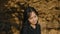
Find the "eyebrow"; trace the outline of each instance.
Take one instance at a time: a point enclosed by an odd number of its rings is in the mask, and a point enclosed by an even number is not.
[[[37,15],[35,13],[33,17]]]

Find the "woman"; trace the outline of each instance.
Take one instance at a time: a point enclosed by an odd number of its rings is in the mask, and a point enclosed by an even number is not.
[[[26,8],[23,14],[24,14],[24,16],[23,25],[21,30],[21,34],[41,34],[40,24],[39,26],[38,21],[38,14],[36,10],[32,7],[27,7],[29,8]]]

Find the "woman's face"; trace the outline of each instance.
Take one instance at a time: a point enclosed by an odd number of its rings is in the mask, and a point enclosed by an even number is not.
[[[38,19],[37,14],[36,16],[35,12],[31,12],[30,14],[30,18],[29,16],[28,20],[30,23],[31,24],[35,25],[37,23]]]

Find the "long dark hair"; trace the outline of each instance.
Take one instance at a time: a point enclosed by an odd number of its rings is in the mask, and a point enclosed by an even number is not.
[[[35,8],[28,6],[30,7],[27,7],[24,11],[23,15],[24,19],[23,18],[23,23],[24,27],[26,24],[27,26],[30,25],[28,19],[30,17],[30,13],[33,12],[38,16],[38,11],[37,13],[36,9],[33,9]]]

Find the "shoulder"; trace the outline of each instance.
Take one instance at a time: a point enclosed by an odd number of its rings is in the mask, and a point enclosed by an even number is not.
[[[24,26],[23,25],[22,30],[24,30],[24,31],[28,29],[28,26]]]
[[[27,26],[23,26],[21,29],[21,32],[26,31],[27,31],[28,27],[27,29]]]
[[[41,27],[38,23],[37,25],[37,28],[40,29],[41,29]]]
[[[41,27],[39,26],[41,25],[37,24],[38,27]]]
[[[28,30],[27,26],[26,26],[22,27],[22,28],[20,33],[23,34],[27,34],[27,28]]]

